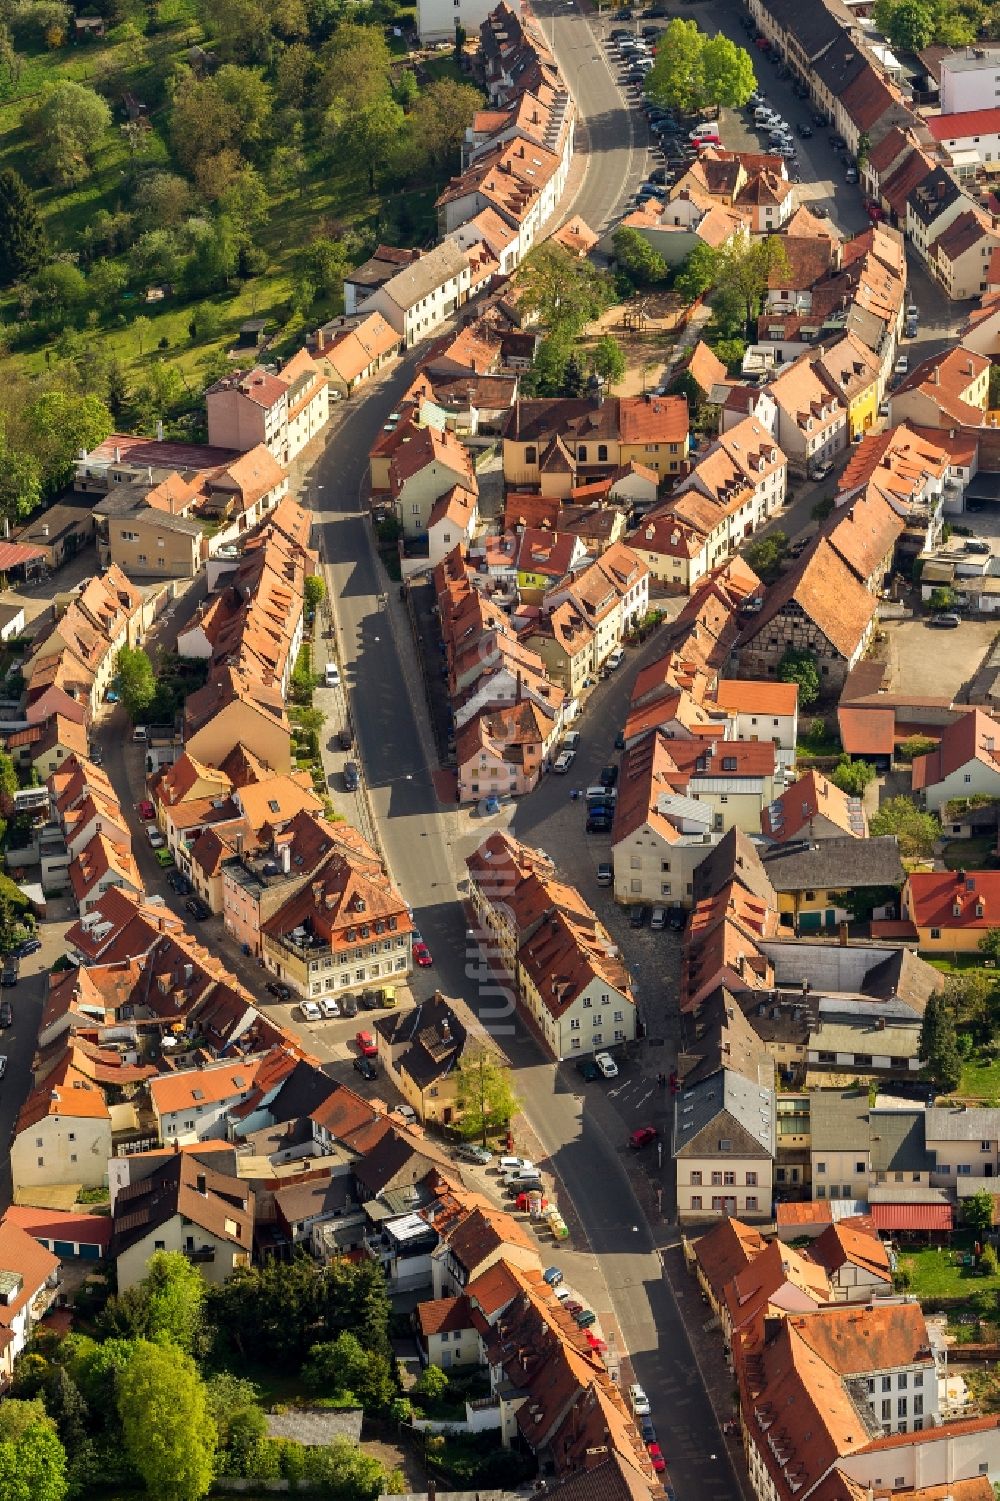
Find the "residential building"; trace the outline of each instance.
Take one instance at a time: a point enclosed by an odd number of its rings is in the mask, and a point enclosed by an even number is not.
[[[725,1290],[735,1277],[767,1249],[768,1243],[757,1228],[743,1223],[731,1216],[720,1220],[693,1244],[693,1265],[699,1284],[715,1315],[719,1315],[724,1304]]]
[[[112,1204],[113,1233],[110,1251],[116,1266],[117,1286],[123,1292],[146,1276],[148,1260],[156,1251],[179,1252],[194,1264],[208,1283],[221,1284],[238,1268],[249,1266],[253,1247],[254,1195],[242,1180],[222,1172],[188,1152],[174,1152],[167,1156],[151,1154],[142,1160],[132,1158],[128,1178],[118,1186]]]
[[[952,799],[1000,795],[1000,727],[995,720],[980,709],[976,708],[963,714],[951,724],[944,727],[937,747],[927,755],[915,758],[913,764],[913,792],[922,794],[926,807],[935,812]]]
[[[830,1089],[812,1090],[809,1095],[809,1128],[811,1180],[813,1194],[816,1199],[834,1199],[865,1200],[871,1178],[871,1146],[869,1122],[869,1097],[867,1089],[853,1088],[848,1090]]]
[[[237,746],[245,746],[260,761],[276,772],[287,773],[291,770],[290,740],[283,695],[278,684],[272,686],[253,679],[235,668],[226,666],[186,699],[183,712],[184,746],[196,760],[209,765],[220,765]]]
[[[829,1280],[832,1301],[868,1305],[877,1297],[891,1294],[894,1285],[887,1249],[876,1232],[838,1220],[825,1229],[810,1248],[810,1255],[826,1270]]]
[[[665,737],[657,730],[627,748],[623,756],[612,838],[615,900],[621,903],[644,903],[690,907],[693,903],[693,872],[712,847],[715,818],[711,807],[677,791],[675,769]]]
[[[825,691],[829,692],[842,685],[846,675],[862,655],[874,630],[877,601],[825,537],[819,537],[799,562],[791,567],[768,592],[763,607],[745,626],[738,648],[741,669],[748,677],[774,676],[786,651],[807,651],[816,657]]]
[[[428,337],[468,299],[471,285],[470,255],[449,240],[444,240],[431,250],[423,253],[399,270],[357,305],[362,313],[378,312],[402,339],[405,349]]]
[[[69,867],[69,878],[81,917],[91,911],[109,889],[117,887],[136,898],[144,896],[144,886],[129,843],[122,843],[103,833],[97,833],[74,857]]]
[[[450,431],[424,426],[415,428],[391,459],[389,470],[389,490],[404,537],[409,540],[426,537],[434,508],[443,497],[451,497],[457,490],[475,498],[478,487],[469,451]]]
[[[114,676],[117,655],[122,646],[135,646],[141,638],[143,626],[143,597],[118,566],[112,565],[104,574],[88,579],[75,590],[67,607],[57,618],[51,631],[37,640],[24,668],[29,698],[38,697],[54,680],[52,671],[65,661],[72,683],[78,690],[71,695],[86,701],[92,714],[96,713]]]
[[[931,1178],[937,1185],[960,1190],[966,1185],[982,1186],[982,1180],[996,1178],[1000,1172],[1000,1114],[995,1107],[981,1108],[962,1106],[930,1107],[924,1113],[924,1132],[926,1149],[933,1162]]]
[[[15,1194],[23,1189],[76,1183],[86,1188],[103,1187],[112,1150],[111,1116],[103,1091],[70,1065],[68,1059],[57,1069],[28,1095],[16,1118],[14,1139],[10,1148],[11,1173]]]
[[[905,228],[907,239],[923,260],[927,262],[929,246],[957,217],[968,209],[969,203],[954,176],[940,164],[935,164],[914,186],[905,202]]]
[[[890,424],[908,422],[919,427],[950,430],[958,426],[977,426],[982,424],[989,399],[989,359],[961,346],[952,346],[941,354],[929,357],[906,375],[890,396]]]
[[[677,1174],[677,1211],[680,1222],[731,1215],[749,1222],[771,1218],[775,1145],[775,1095],[769,1079],[766,1084],[753,1081],[725,1068],[689,1089],[682,1089],[675,1098],[672,1149]]]
[[[816,357],[816,367],[820,375],[840,398],[847,410],[849,434],[852,440],[869,430],[876,420],[881,390],[879,361],[869,348],[853,333],[847,332],[839,339],[823,347]]]
[[[415,1311],[415,1333],[423,1362],[443,1370],[474,1367],[481,1364],[482,1352],[479,1333],[474,1320],[472,1304],[466,1295],[420,1302]]]
[[[386,987],[406,978],[412,968],[411,941],[414,925],[405,902],[394,888],[377,856],[359,840],[362,854],[338,844],[313,871],[309,880],[262,923],[262,955],[266,969],[305,998],[342,993],[375,985]]]
[[[541,489],[542,493],[566,496],[576,485],[617,470],[632,461],[654,472],[660,478],[683,473],[689,449],[687,398],[646,396],[598,399],[518,399],[503,431],[503,465],[505,485],[512,488]]]
[[[901,917],[910,924],[921,951],[978,953],[980,939],[996,924],[1000,909],[1000,871],[912,871],[906,878],[901,897]]]
[[[816,770],[809,770],[789,787],[762,813],[761,831],[773,843],[780,844],[803,839],[810,841],[842,838],[846,836],[862,839],[868,838],[867,820],[862,800],[848,795]]]
[[[54,1299],[60,1282],[60,1259],[13,1221],[8,1212],[0,1220],[0,1389],[7,1387],[13,1379],[15,1365]]]
[[[985,110],[990,111],[995,108],[997,95],[1000,90],[1000,54],[995,47],[958,49],[943,56],[940,61],[940,90],[941,118]]]
[[[344,397],[350,396],[357,386],[372,378],[384,365],[399,354],[402,342],[401,337],[378,312],[374,312],[362,317],[335,319],[317,330],[315,361],[326,378],[331,392]]]
[[[306,350],[300,350],[275,373],[260,365],[248,371],[234,371],[209,386],[205,394],[210,445],[246,452],[263,443],[281,466],[287,467],[303,448],[324,429],[329,417],[329,390],[324,373]]]
[[[227,1135],[226,1117],[231,1108],[249,1095],[256,1071],[256,1062],[242,1060],[235,1065],[226,1063],[208,1068],[162,1073],[148,1082],[150,1104],[157,1123],[160,1141],[165,1146],[215,1139],[225,1139]]]
[[[770,384],[770,393],[777,409],[776,439],[792,473],[803,474],[809,469],[832,460],[849,442],[848,407],[822,377],[814,355],[803,354],[779,373]]]
[[[577,1053],[588,1053],[633,1040],[636,1034],[636,1006],[629,974],[605,928],[588,908],[581,912],[556,907],[518,951],[516,972],[519,998],[549,1052],[559,1060]]]
[[[479,1058],[502,1058],[487,1032],[466,1004],[436,992],[431,998],[377,1021],[374,1028],[381,1065],[422,1123],[433,1122],[446,1127],[460,1122],[459,1077],[463,1061],[467,1064]]]
[[[798,732],[798,687],[794,684],[734,679],[720,679],[716,686],[714,697],[715,704],[730,716],[733,723],[733,739],[754,742],[769,740],[775,745],[777,763],[789,771],[794,764]]]
[[[209,557],[209,539],[207,526],[193,515],[175,514],[161,507],[149,504],[152,492],[147,484],[116,485],[93,509],[99,557],[104,565],[115,564],[131,578],[194,578]]]
[[[848,919],[849,914],[838,899],[846,892],[862,888],[900,888],[905,877],[895,836],[861,839],[851,835],[833,837],[814,842],[795,841],[773,847],[762,854],[764,868],[777,896],[780,921],[800,934],[825,927],[829,929]],[[895,914],[895,904],[890,900],[886,904],[890,916]],[[875,908],[875,918],[886,915],[884,908]]]

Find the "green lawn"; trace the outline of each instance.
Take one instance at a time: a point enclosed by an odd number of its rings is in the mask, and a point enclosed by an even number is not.
[[[952,974],[974,969],[982,968],[982,957],[977,953],[955,953],[949,956],[942,955],[938,953],[928,953],[920,956],[930,965],[945,974]]]
[[[991,1105],[1000,1104],[1000,1060],[988,1055],[978,1054],[963,1064],[961,1077],[957,1093],[962,1098],[986,1102]]]
[[[963,1253],[970,1252],[974,1241],[971,1231],[959,1230],[953,1234],[951,1248],[929,1248],[899,1255],[899,1268],[908,1272],[911,1280],[907,1290],[919,1299],[966,1305],[969,1312],[984,1317],[995,1314],[997,1295],[1000,1291],[1000,1276],[981,1276],[974,1267],[961,1265]]]

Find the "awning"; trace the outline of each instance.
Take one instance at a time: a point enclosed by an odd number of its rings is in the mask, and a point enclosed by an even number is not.
[[[933,1204],[901,1204],[882,1203],[870,1204],[869,1212],[875,1228],[880,1231],[950,1231],[953,1227],[953,1209],[951,1205]]]
[[[45,550],[31,545],[8,542],[0,542],[0,572],[7,571],[15,567],[34,560],[43,559],[46,555]]]

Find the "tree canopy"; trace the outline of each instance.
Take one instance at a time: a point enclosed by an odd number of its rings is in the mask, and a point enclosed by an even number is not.
[[[145,712],[153,701],[156,693],[156,682],[149,656],[142,647],[131,648],[126,646],[120,649],[116,662],[119,696],[133,724],[140,722]]]
[[[0,1402],[0,1501],[64,1501],[68,1491],[66,1455],[52,1418],[47,1415],[43,1401],[6,1398]]]
[[[94,153],[111,125],[111,111],[105,100],[93,90],[82,84],[64,79],[44,84],[33,107],[25,118],[25,127],[36,149],[36,162],[39,170],[49,181],[66,186],[88,176]]]
[[[519,1101],[513,1084],[510,1066],[484,1047],[465,1051],[459,1067],[457,1081],[457,1103],[460,1113],[460,1125],[464,1135],[480,1138],[484,1144],[489,1131],[507,1127],[519,1108]]]
[[[47,240],[33,197],[19,174],[10,168],[0,171],[0,286],[7,286],[38,271],[48,255]]]
[[[709,107],[742,108],[757,87],[751,55],[721,34],[711,37],[699,29],[695,21],[676,18],[667,25],[661,38],[654,66],[647,76],[644,87],[648,98],[659,104],[690,114]]]
[[[941,835],[941,827],[935,816],[918,808],[910,798],[902,796],[886,800],[869,820],[869,831],[874,836],[894,835],[898,840],[901,855],[905,858],[927,858],[932,854],[935,843]]]
[[[522,294],[522,305],[526,310],[537,313],[541,323],[550,331],[576,337],[587,323],[598,317],[610,303],[611,283],[606,273],[597,270],[589,261],[578,259],[551,240],[531,252],[516,273],[515,278]]]
[[[637,286],[653,285],[665,279],[668,269],[666,261],[649,243],[639,231],[627,225],[620,225],[615,231],[612,239],[615,261]]]
[[[961,1059],[958,1048],[954,1013],[944,993],[935,992],[929,998],[922,1022],[920,1038],[920,1056],[930,1076],[942,1091],[950,1092],[957,1088],[961,1075]]]
[[[819,665],[815,656],[807,651],[797,651],[788,647],[777,667],[777,677],[780,682],[797,683],[799,690],[799,709],[808,708],[818,700],[820,687]]]
[[[150,1492],[162,1501],[198,1501],[211,1487],[218,1432],[209,1411],[205,1386],[192,1359],[173,1345],[160,1346],[139,1341],[118,1381],[118,1407],[126,1450]]]

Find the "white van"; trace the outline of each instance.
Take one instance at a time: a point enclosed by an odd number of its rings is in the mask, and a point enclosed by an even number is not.
[[[581,733],[577,731],[571,731],[564,736],[562,743],[562,749],[569,751],[578,751],[581,741]]]

